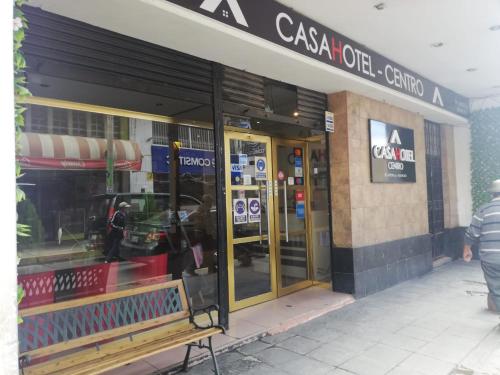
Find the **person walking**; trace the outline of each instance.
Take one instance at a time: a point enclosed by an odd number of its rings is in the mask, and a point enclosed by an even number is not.
[[[114,214],[110,222],[111,230],[109,234],[109,244],[110,246],[104,263],[110,263],[114,259],[120,260],[120,248],[121,242],[124,237],[124,233],[126,221],[126,212],[127,208],[131,207],[128,203],[124,201],[119,204],[118,209]]]
[[[480,207],[473,217],[470,225],[465,234],[465,242],[463,252],[463,259],[469,263],[473,256],[471,248],[473,244],[479,244],[479,252],[482,268],[489,292],[487,301],[488,309],[500,313],[500,179],[493,181],[489,190],[493,198],[490,202]]]

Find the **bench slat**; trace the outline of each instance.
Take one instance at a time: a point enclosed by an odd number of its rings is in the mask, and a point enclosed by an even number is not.
[[[78,357],[78,352],[71,356],[67,356],[58,361],[54,361],[44,364],[30,367],[25,369],[25,375],[70,375],[99,374],[124,365],[124,364],[137,361],[159,353],[168,350],[215,335],[222,332],[220,328],[212,328],[204,330],[200,330],[192,328],[186,331],[178,332],[174,335],[165,337],[142,345],[130,342],[127,349],[122,344],[118,347],[116,353],[107,355],[103,357],[75,365],[72,357]],[[116,343],[111,343],[107,346],[116,346]]]

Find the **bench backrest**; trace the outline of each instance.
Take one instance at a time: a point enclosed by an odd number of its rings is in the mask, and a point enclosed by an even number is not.
[[[21,355],[28,355],[32,358],[40,357],[124,335],[183,319],[188,318],[190,314],[186,295],[182,280],[176,280],[167,282],[96,296],[20,310],[20,314],[23,320],[18,329]]]

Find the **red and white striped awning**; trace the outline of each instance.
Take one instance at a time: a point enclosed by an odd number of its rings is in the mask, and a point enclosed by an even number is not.
[[[61,135],[33,133],[22,133],[20,141],[20,149],[17,158],[20,163],[22,168],[33,169],[102,170],[106,170],[106,151],[107,143],[106,139]],[[125,140],[113,140],[114,162],[114,166],[115,170],[136,171],[141,171],[142,156],[138,143]]]

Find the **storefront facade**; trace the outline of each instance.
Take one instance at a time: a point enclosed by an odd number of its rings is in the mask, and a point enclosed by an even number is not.
[[[161,44],[159,35],[131,24],[128,32],[118,32],[128,21],[106,27],[101,16],[67,8],[64,3],[38,1],[44,9],[26,7],[29,29],[23,49],[28,64],[27,81],[33,96],[27,101],[26,126],[17,157],[25,173],[22,179],[28,199],[19,208],[20,220],[32,226],[32,236],[19,242],[18,281],[28,293],[19,308],[35,307],[182,278],[186,280],[193,306],[220,305],[219,321],[226,326],[231,312],[319,284],[330,285],[333,290],[362,297],[430,271],[434,258],[458,256],[462,228],[467,220],[469,195],[458,187],[468,178],[462,150],[468,142],[468,100],[275,2],[228,3],[229,8],[216,1],[130,3],[129,16],[136,10],[150,21],[152,31],[158,21],[172,33]],[[109,220],[122,202],[130,204],[125,232],[118,258],[107,263]],[[238,63],[242,50],[259,51],[260,58]],[[191,28],[195,38],[186,36],[181,46],[176,34]],[[217,40],[205,49],[202,38]],[[265,19],[255,23],[264,6]]]

